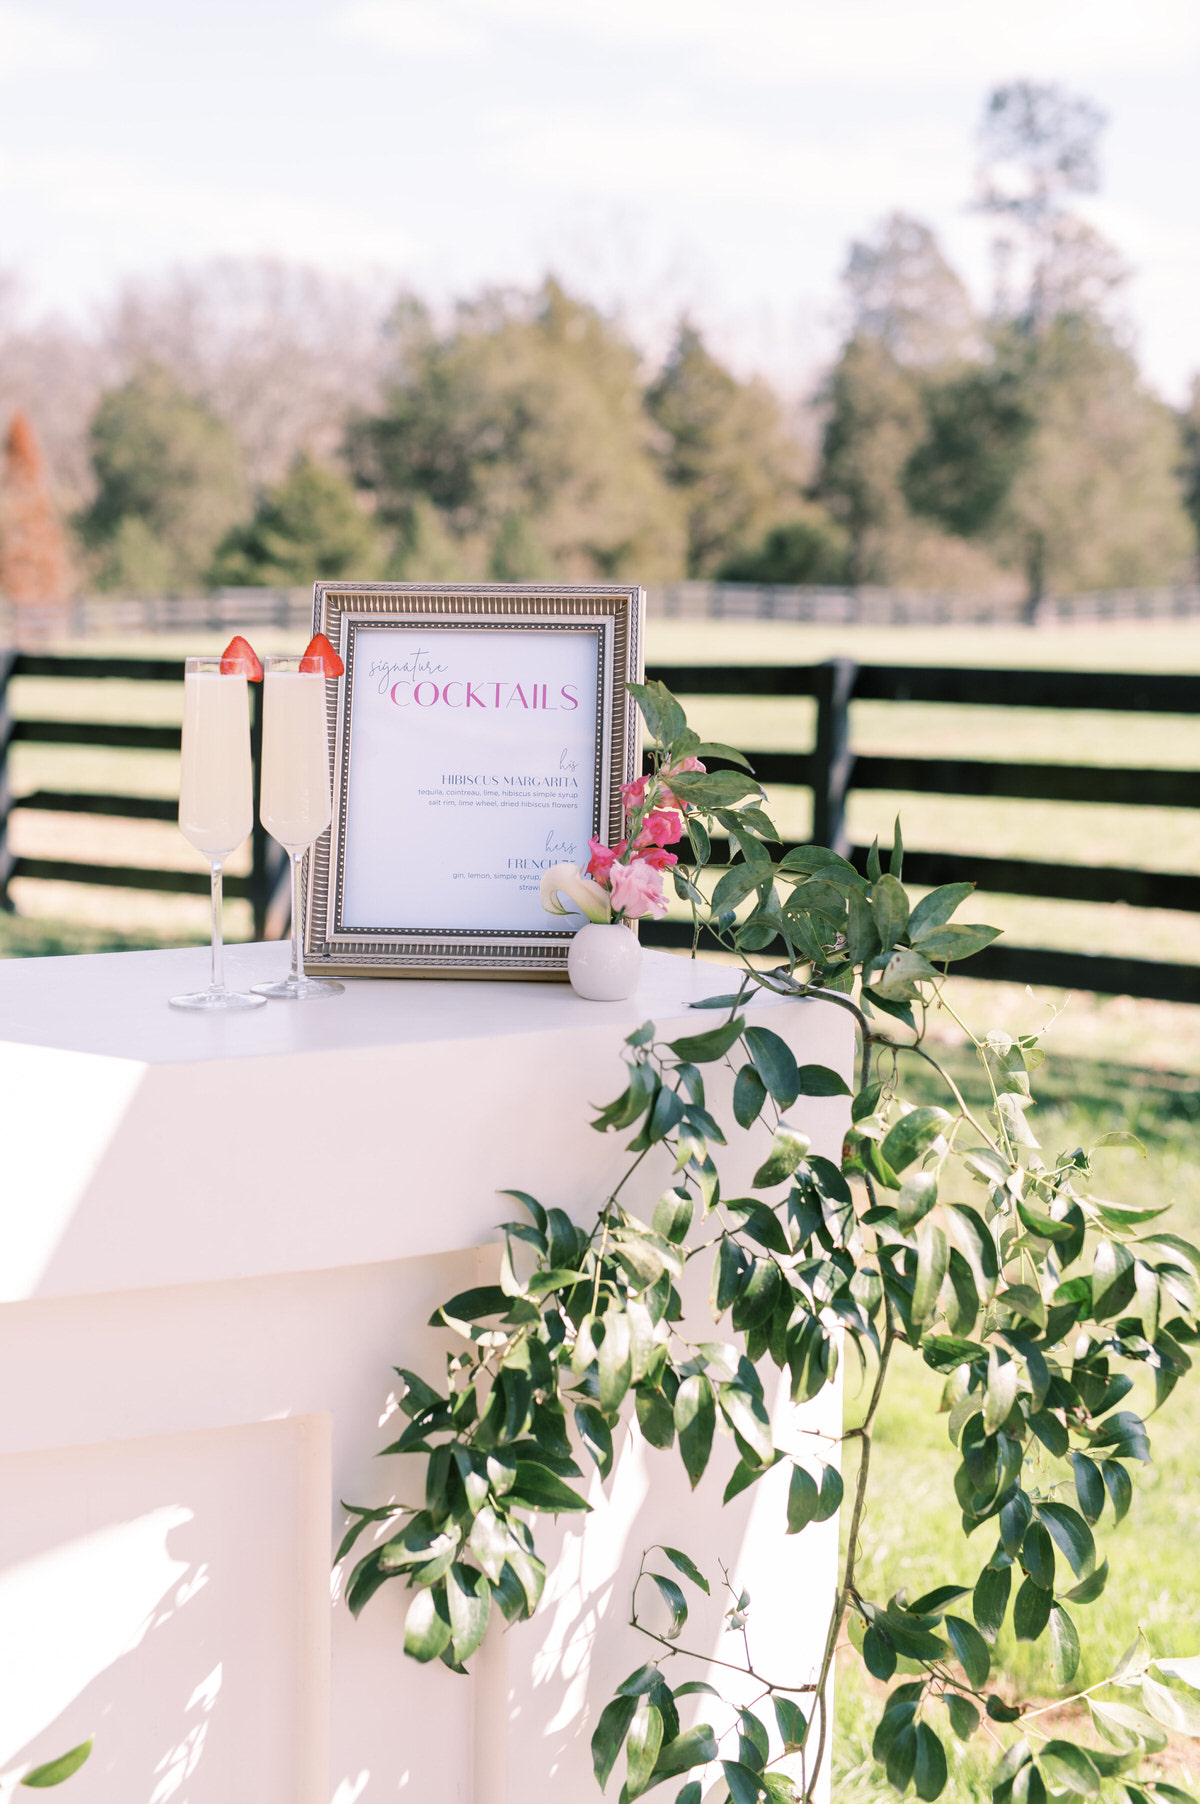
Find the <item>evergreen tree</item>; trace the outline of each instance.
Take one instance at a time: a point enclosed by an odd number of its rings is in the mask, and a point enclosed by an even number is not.
[[[357,503],[353,487],[346,478],[301,454],[280,486],[265,491],[251,520],[228,533],[218,548],[211,572],[211,581],[222,586],[256,585],[282,587],[304,585],[319,579],[361,578],[369,581],[379,574],[383,562],[377,534]]]
[[[879,338],[858,334],[848,342],[828,380],[822,397],[826,410],[817,492],[848,537],[848,576],[854,583],[895,581],[898,576],[894,549],[908,517],[903,490],[903,474],[921,439],[924,422],[919,375],[903,366]]]
[[[553,281],[535,295],[491,294],[460,310],[452,330],[439,335],[424,310],[408,302],[394,323],[398,362],[380,414],[353,422],[347,442],[357,480],[376,495],[380,517],[399,529],[406,565],[412,570],[413,521],[421,502],[433,505],[441,528],[458,545],[464,565],[485,570],[539,568],[569,580],[621,577],[648,579],[676,575],[684,560],[680,511],[651,452],[653,429],[643,410],[637,353],[598,312],[572,299]]]
[[[218,544],[245,512],[247,498],[241,451],[231,431],[181,388],[167,371],[152,364],[101,398],[90,428],[92,464],[97,486],[96,497],[77,521],[82,539],[94,555],[97,582],[102,589],[174,591],[203,585]]]
[[[785,428],[779,401],[761,380],[741,382],[709,353],[696,329],[684,321],[661,374],[646,394],[646,406],[666,438],[659,457],[667,480],[679,494],[686,510],[686,573],[693,578],[713,574],[737,554],[747,554],[782,517],[796,512],[801,494],[801,453]]]

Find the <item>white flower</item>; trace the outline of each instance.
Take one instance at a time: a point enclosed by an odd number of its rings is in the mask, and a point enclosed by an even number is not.
[[[546,871],[541,880],[540,896],[542,908],[549,913],[563,915],[573,912],[582,913],[589,922],[606,923],[612,918],[608,894],[599,884],[585,875],[582,868],[563,862]]]

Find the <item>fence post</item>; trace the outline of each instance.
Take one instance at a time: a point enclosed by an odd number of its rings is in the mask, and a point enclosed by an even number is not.
[[[0,650],[0,910],[13,913],[13,904],[9,895],[8,887],[15,861],[8,845],[8,827],[12,802],[8,756],[13,727],[8,698],[8,685],[19,654],[13,649]]]
[[[813,812],[812,842],[847,857],[850,843],[845,823],[846,798],[855,757],[849,746],[849,706],[857,675],[857,662],[847,658],[834,658],[823,663],[816,670],[817,723],[812,760]]]

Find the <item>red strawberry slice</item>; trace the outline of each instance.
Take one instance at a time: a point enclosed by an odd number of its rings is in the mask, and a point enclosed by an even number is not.
[[[263,678],[263,666],[249,643],[242,635],[235,635],[221,655],[221,674],[242,674],[251,682],[261,682]]]
[[[306,673],[321,673],[327,678],[339,677],[344,674],[345,666],[338,653],[324,634],[318,632],[310,642],[301,659],[300,670]]]

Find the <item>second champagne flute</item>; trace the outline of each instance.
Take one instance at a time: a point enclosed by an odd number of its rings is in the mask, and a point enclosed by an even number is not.
[[[316,999],[342,993],[343,984],[307,977],[304,971],[300,860],[330,823],[332,814],[326,714],[326,677],[321,659],[310,654],[265,656],[260,814],[263,826],[288,852],[291,863],[292,909],[292,967],[286,980],[252,986],[259,995],[288,1000]]]

